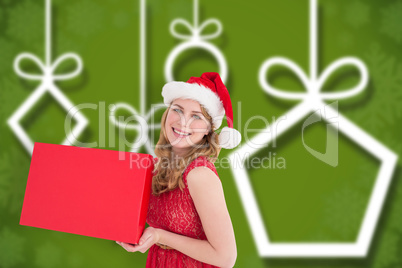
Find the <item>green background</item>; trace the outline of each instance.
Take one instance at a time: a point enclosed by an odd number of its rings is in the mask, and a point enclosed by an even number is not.
[[[146,254],[126,252],[113,241],[104,240],[22,226],[18,225],[29,168],[30,157],[7,124],[7,120],[40,83],[17,77],[12,67],[15,57],[22,52],[30,52],[44,59],[44,0],[0,0],[0,209],[0,267],[108,267],[116,265],[120,267],[145,267]],[[330,166],[313,157],[303,146],[301,138],[302,122],[295,125],[278,139],[276,146],[266,146],[255,155],[262,158],[274,153],[277,160],[281,157],[286,160],[286,168],[249,169],[250,179],[270,238],[276,242],[340,242],[355,241],[379,166],[376,159],[343,135],[339,134],[339,163],[337,167]],[[66,52],[75,52],[83,58],[84,69],[76,78],[56,83],[59,89],[75,104],[88,103],[106,106],[106,112],[99,109],[81,110],[90,122],[80,140],[84,142],[98,142],[98,148],[119,150],[119,143],[124,138],[108,119],[107,105],[125,101],[139,109],[140,96],[139,17],[139,0],[54,0],[52,4],[52,29],[53,59]],[[360,95],[338,102],[339,112],[396,153],[402,155],[402,52],[402,0],[321,0],[318,9],[318,53],[319,73],[335,60],[347,56],[357,56],[368,66],[370,83]],[[309,4],[307,0],[222,1],[200,0],[200,21],[216,17],[223,24],[223,34],[209,41],[225,55],[229,73],[226,85],[230,92],[235,114],[234,125],[243,135],[243,144],[266,126],[264,120],[254,118],[259,115],[272,123],[272,117],[279,117],[294,107],[298,102],[283,101],[268,95],[258,83],[258,72],[263,62],[274,56],[283,56],[293,60],[309,73]],[[230,169],[216,166],[223,184],[227,204],[235,230],[238,253],[236,267],[380,267],[402,267],[402,178],[399,159],[367,258],[260,258]],[[172,49],[182,42],[171,35],[168,28],[171,21],[179,17],[192,21],[192,0],[147,0],[146,67],[147,108],[162,101],[160,93],[165,81],[163,70],[166,59]],[[64,123],[66,112],[48,93],[23,117],[22,124],[35,142],[59,143],[65,138]],[[207,51],[195,48],[183,52],[176,60],[173,72],[176,80],[184,81],[205,71],[219,71],[216,59]],[[329,79],[322,90],[331,92],[350,87],[357,83],[359,76],[354,69],[342,68]],[[311,125],[304,132],[306,144],[324,153],[327,134],[325,121]],[[276,87],[301,92],[306,91],[295,76],[287,70],[280,69],[268,77]],[[38,73],[40,69],[25,61],[23,69]],[[73,64],[65,63],[57,71],[61,73],[74,69]],[[123,134],[127,140],[134,140],[136,132],[127,130]],[[231,150],[222,150],[220,157],[226,157]],[[98,131],[104,123],[108,132]],[[159,131],[154,131],[154,142],[159,136]],[[253,131],[245,132],[246,122]],[[205,31],[213,32],[212,26]]]

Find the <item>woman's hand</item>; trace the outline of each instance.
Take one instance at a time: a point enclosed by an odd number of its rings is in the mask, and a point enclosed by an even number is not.
[[[133,252],[140,251],[141,253],[145,253],[150,247],[159,241],[160,237],[160,229],[155,228],[151,227],[147,227],[144,231],[139,241],[139,244],[134,246],[130,244],[116,241],[116,243],[123,247],[125,250],[129,252]]]

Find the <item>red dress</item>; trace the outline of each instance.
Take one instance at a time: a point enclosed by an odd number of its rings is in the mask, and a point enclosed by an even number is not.
[[[158,196],[151,195],[148,209],[147,222],[151,227],[163,229],[175,233],[202,240],[207,240],[199,217],[190,194],[187,183],[187,174],[194,168],[200,166],[204,166],[211,169],[217,176],[218,174],[213,163],[209,162],[203,155],[194,160],[188,165],[183,174],[183,181],[186,187],[182,190],[178,187],[171,191],[165,192]],[[155,244],[149,250],[146,267],[216,267],[196,260],[174,249],[163,249]]]

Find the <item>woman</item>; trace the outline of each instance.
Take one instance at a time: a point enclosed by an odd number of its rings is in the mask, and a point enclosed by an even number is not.
[[[130,252],[139,251],[143,253],[150,249],[145,267],[233,267],[236,259],[237,254],[234,233],[230,217],[227,209],[221,183],[213,163],[217,158],[221,148],[233,148],[239,144],[241,137],[239,132],[233,128],[233,113],[229,94],[217,73],[205,73],[200,77],[192,77],[186,82],[170,82],[163,87],[162,94],[164,101],[168,108],[163,114],[161,122],[161,134],[155,150],[156,155],[152,189],[147,218],[147,223],[151,226],[145,229],[138,245],[134,246],[126,243],[116,242]],[[222,124],[222,118],[226,114],[228,127],[224,127],[219,136],[214,131]]]

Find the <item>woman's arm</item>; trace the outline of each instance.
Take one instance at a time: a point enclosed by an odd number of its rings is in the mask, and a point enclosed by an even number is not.
[[[201,221],[207,240],[199,240],[160,229],[156,229],[151,227],[147,228],[141,238],[139,246],[130,246],[124,243],[120,244],[127,250],[132,252],[137,251],[144,252],[155,243],[160,243],[171,247],[199,261],[222,267],[233,267],[235,263],[237,255],[236,244],[232,225],[225,201],[221,182],[214,172],[207,168],[203,167],[195,167],[187,176],[188,187]]]
[[[190,193],[201,220],[202,225],[208,241],[202,241],[195,239],[191,241],[187,239],[189,237],[178,238],[170,233],[166,234],[166,231],[162,231],[159,243],[165,244],[178,250],[191,257],[200,261],[219,266],[229,267],[233,267],[236,259],[237,253],[234,233],[230,217],[226,205],[221,182],[214,172],[207,168],[203,167],[197,167],[188,173],[187,180]]]

